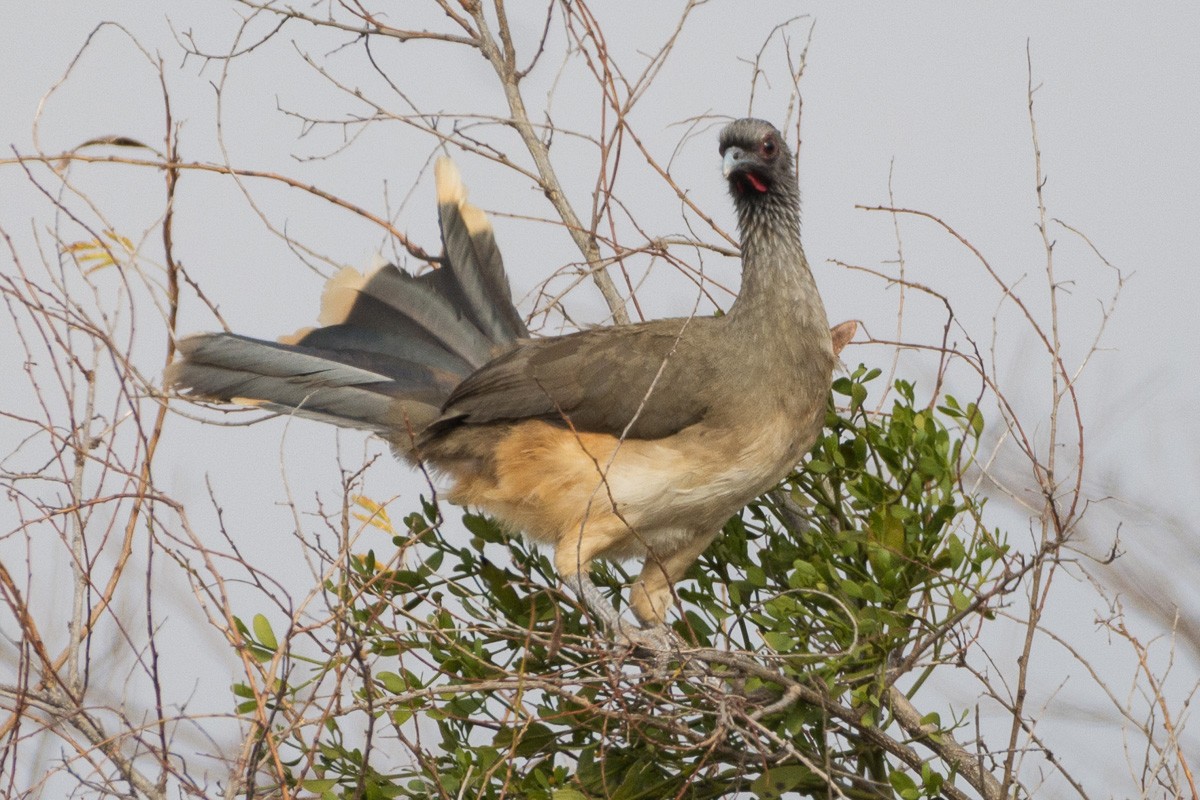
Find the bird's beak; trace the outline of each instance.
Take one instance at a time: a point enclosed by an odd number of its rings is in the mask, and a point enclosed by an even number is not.
[[[735,146],[731,146],[725,151],[723,162],[723,177],[728,179],[735,169],[740,161],[745,158],[745,153],[743,149]]]

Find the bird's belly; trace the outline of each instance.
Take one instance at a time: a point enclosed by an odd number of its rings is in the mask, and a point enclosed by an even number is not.
[[[811,444],[811,437],[798,430],[793,419],[772,424],[766,421],[749,435],[723,435],[709,431],[702,435],[673,437],[665,447],[672,453],[666,458],[631,459],[610,477],[618,507],[631,519],[648,529],[684,527],[693,530],[711,530],[719,527],[749,502],[774,486],[793,468]],[[675,469],[655,468],[665,460],[680,465]]]
[[[811,442],[809,421],[780,417],[761,421],[749,432],[692,428],[660,440],[624,440],[604,434],[578,433],[537,421],[517,426],[496,444],[491,471],[457,473],[450,501],[479,507],[535,540],[553,544],[572,532],[588,528],[612,543],[603,549],[606,557],[619,558],[643,556],[647,549],[667,553],[694,536],[715,530],[747,503],[776,484],[797,462]]]

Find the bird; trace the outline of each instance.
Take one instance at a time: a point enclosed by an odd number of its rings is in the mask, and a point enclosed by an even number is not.
[[[164,378],[167,386],[192,399],[255,406],[372,431],[386,440],[401,459],[427,466],[449,484],[448,500],[490,514],[508,530],[554,548],[555,570],[612,629],[625,622],[588,576],[593,560],[643,559],[641,572],[629,591],[628,603],[643,630],[662,629],[674,598],[673,587],[736,512],[780,482],[814,444],[823,425],[837,352],[854,333],[853,322],[832,329],[801,243],[799,191],[794,158],[781,133],[767,121],[748,118],[727,123],[719,135],[719,155],[737,217],[741,248],[741,289],[726,313],[611,325],[555,336],[533,337],[516,309],[492,226],[484,212],[469,202],[458,169],[444,156],[434,166],[443,254],[437,267],[415,276],[389,263],[366,276],[349,267],[332,276],[323,292],[319,325],[272,342],[225,332],[184,337]]]

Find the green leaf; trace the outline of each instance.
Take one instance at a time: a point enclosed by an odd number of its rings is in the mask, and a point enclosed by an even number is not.
[[[537,722],[522,726],[513,726],[502,728],[493,739],[493,746],[503,750],[512,749],[516,756],[526,758],[534,756],[544,751],[549,752],[556,737],[553,731],[547,725]]]
[[[925,791],[925,795],[930,798],[939,797],[944,780],[943,776],[931,768],[928,763],[924,763],[921,768],[922,778],[922,783]]]
[[[252,621],[254,632],[258,642],[271,650],[278,650],[278,642],[272,630],[270,623],[264,615],[260,614],[256,614]]]
[[[750,788],[755,795],[762,800],[778,800],[786,793],[805,788],[817,788],[820,784],[813,772],[803,765],[789,765],[772,768],[765,772],[752,782]]]
[[[921,793],[912,777],[906,773],[898,771],[892,771],[889,776],[889,781],[892,787],[900,796],[904,800],[918,800]]]
[[[833,470],[833,466],[827,462],[817,459],[811,459],[806,465],[806,469],[816,474],[826,475]]]
[[[969,597],[960,590],[956,589],[951,596],[951,602],[955,609],[955,610],[960,612],[966,610],[969,606],[971,601]]]
[[[974,403],[969,403],[967,409],[967,413],[970,423],[971,429],[976,438],[981,437],[984,427],[984,421],[982,413]]]
[[[841,591],[848,596],[854,598],[863,598],[863,588],[859,583],[849,579],[845,579],[840,582]]]
[[[851,386],[851,409],[856,410],[860,409],[866,399],[868,393],[866,387],[859,383],[856,383]]]
[[[764,642],[776,652],[788,652],[792,650],[797,643],[796,639],[788,634],[772,631],[764,631],[762,634]]]
[[[793,570],[788,579],[789,588],[796,589],[808,588],[818,584],[821,576],[816,566],[807,561],[802,560],[798,560],[793,563]]]
[[[408,688],[401,676],[393,672],[385,671],[376,674],[376,677],[383,685],[386,690],[394,694],[399,694],[408,690]]]
[[[491,519],[481,515],[470,513],[465,513],[462,518],[463,525],[475,536],[487,543],[503,543],[507,538],[496,523]]]
[[[946,541],[946,549],[949,556],[951,569],[957,569],[964,559],[966,554],[964,545],[961,539],[957,535],[951,534]]]
[[[312,779],[302,781],[301,785],[303,789],[316,793],[323,793],[334,789],[338,784],[336,779]]]

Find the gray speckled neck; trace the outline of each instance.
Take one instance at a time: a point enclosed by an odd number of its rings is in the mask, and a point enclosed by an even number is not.
[[[772,192],[762,197],[735,197],[742,240],[743,269],[741,290],[729,313],[731,327],[751,331],[749,339],[761,346],[765,340],[793,346],[823,342],[830,351],[827,316],[801,244],[798,190],[793,182],[776,186]]]

